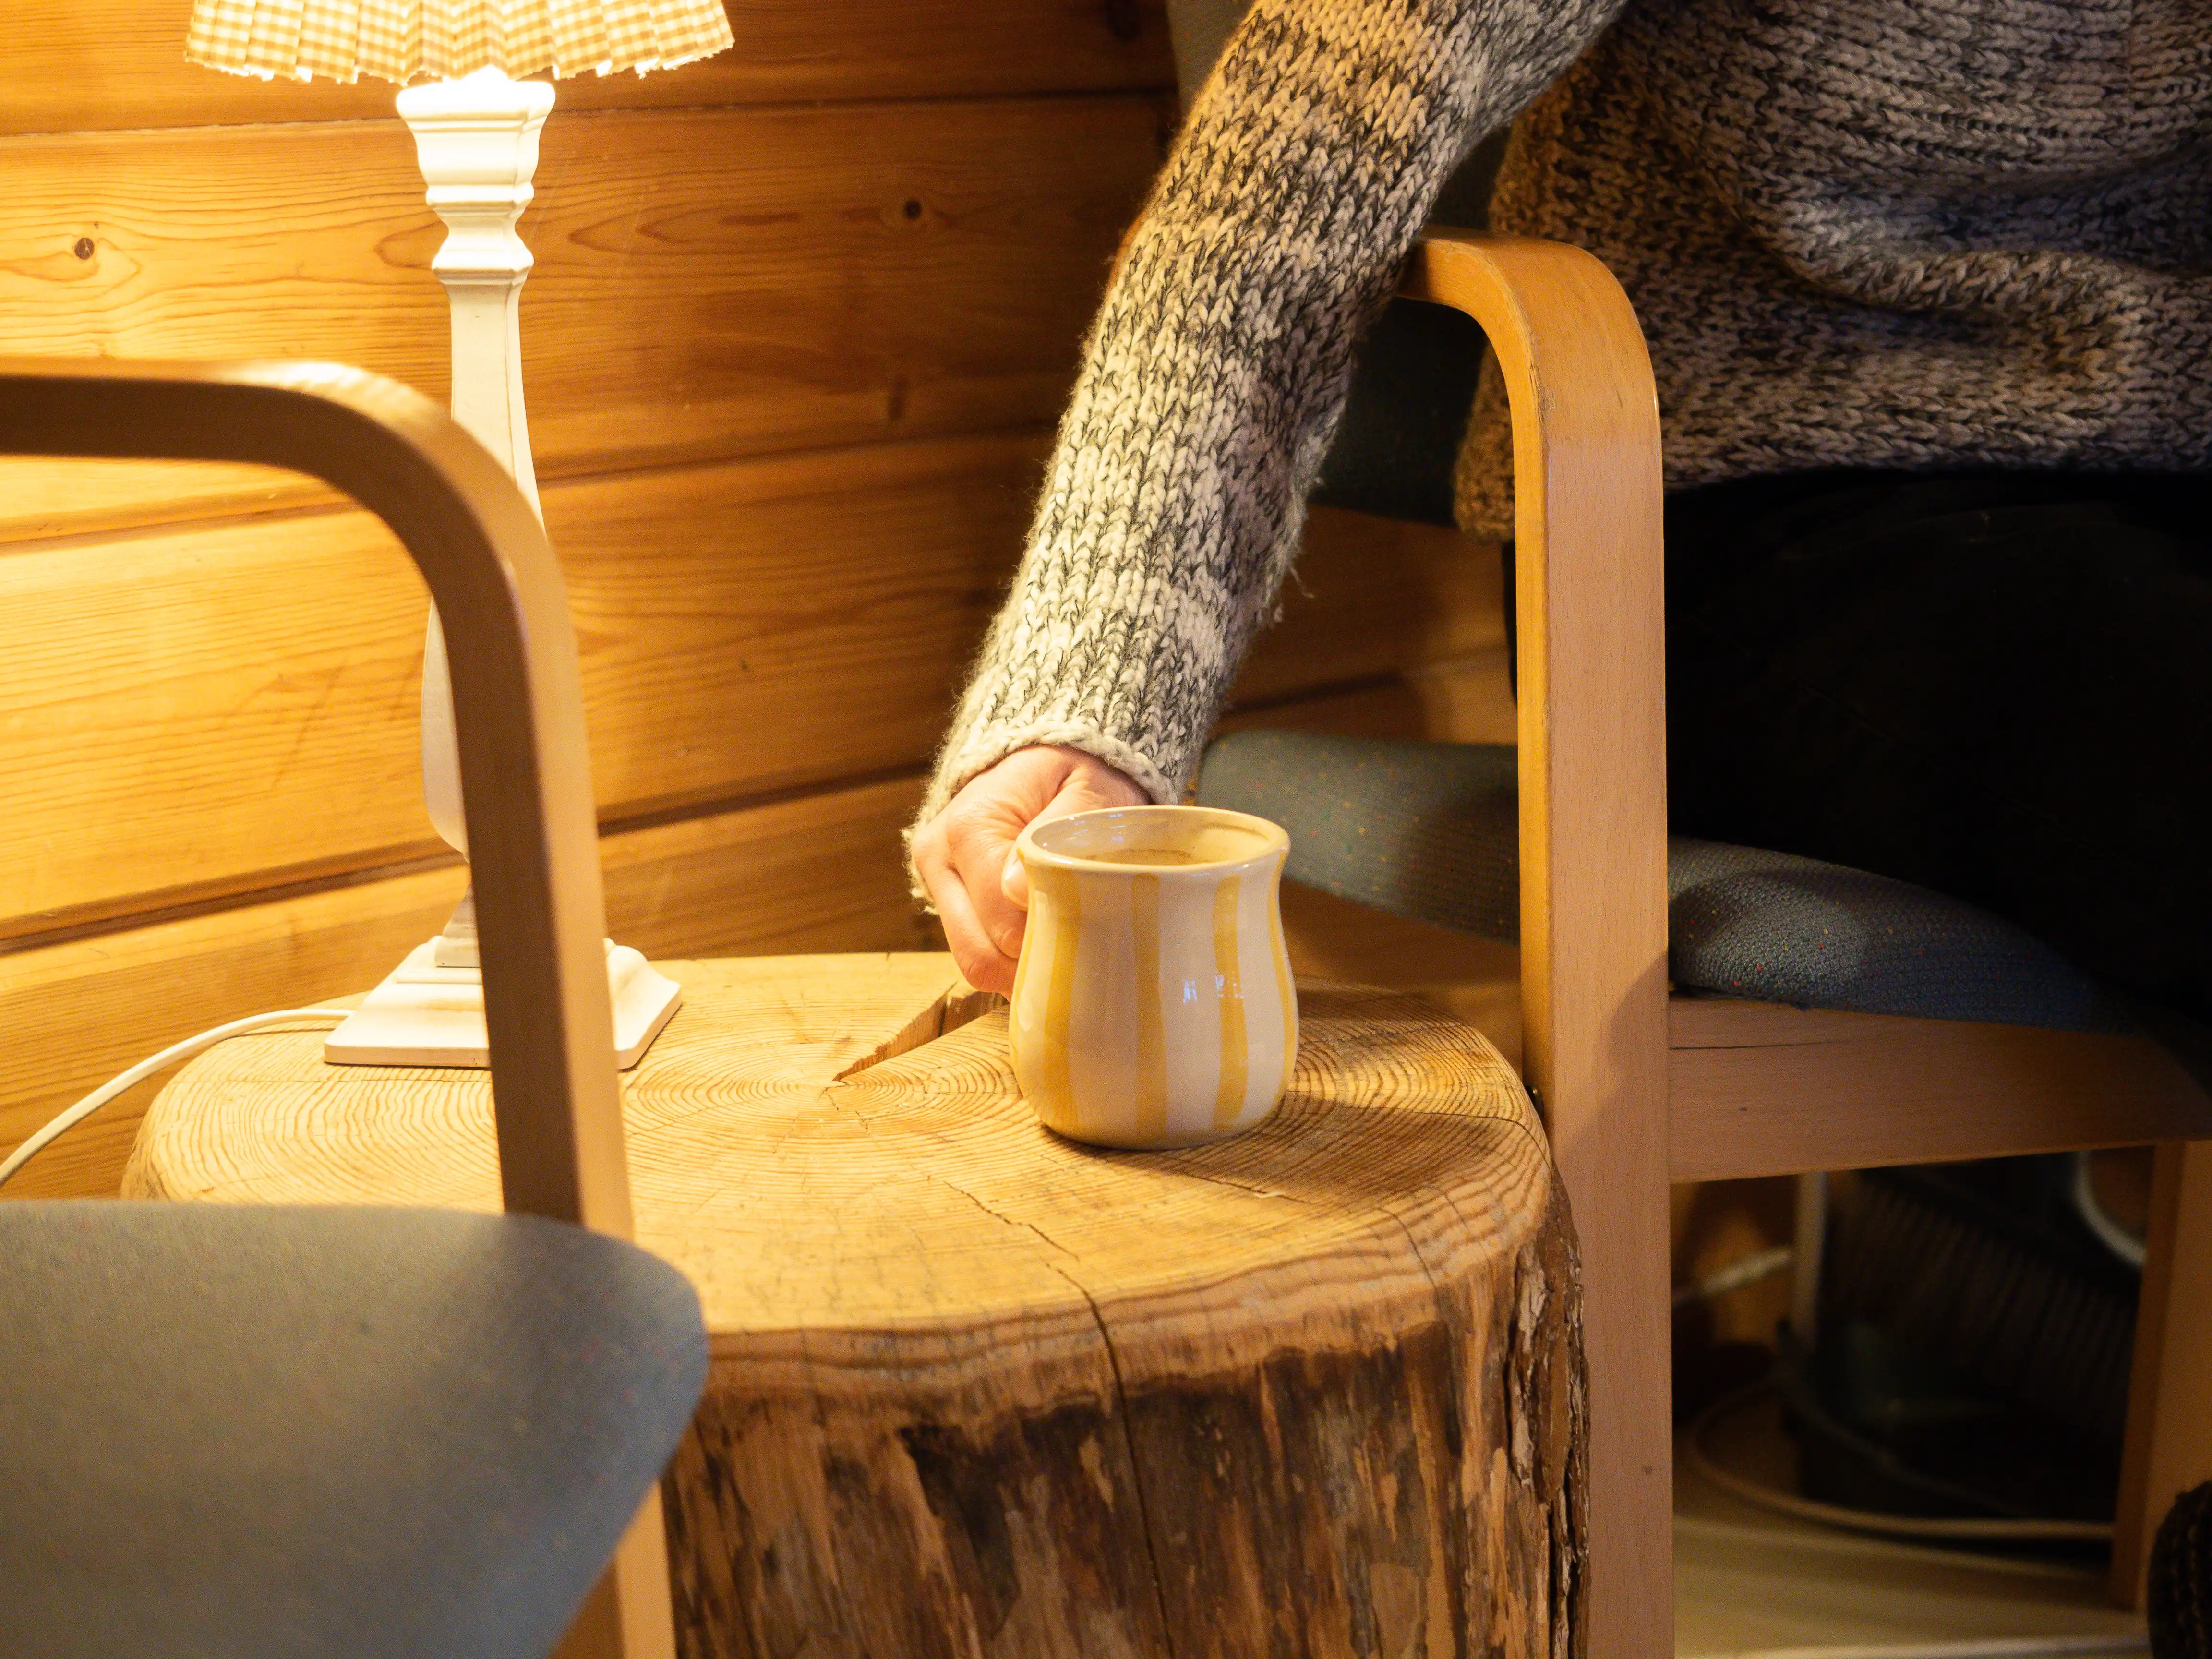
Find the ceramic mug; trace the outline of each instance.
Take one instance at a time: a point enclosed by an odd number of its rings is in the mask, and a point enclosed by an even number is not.
[[[1204,807],[1152,806],[1097,810],[1030,824],[1016,842],[1032,896],[1009,1015],[1013,1066],[1022,1091],[1045,1126],[1075,1140],[1121,1148],[1162,1148],[1203,1143],[1251,1127],[1271,1114],[1289,1083],[1297,1042],[1297,1002],[1280,922],[1278,889],[1290,841],[1279,826],[1250,815]]]

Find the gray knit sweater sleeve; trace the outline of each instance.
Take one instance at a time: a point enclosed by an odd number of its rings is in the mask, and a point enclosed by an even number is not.
[[[1019,747],[1069,744],[1115,765],[1161,801],[1179,799],[1233,675],[1273,604],[1302,532],[1304,501],[1342,408],[1356,339],[1382,306],[1443,182],[1469,143],[1506,123],[1558,76],[1619,9],[1620,0],[1256,0],[1188,115],[1095,320],[1012,592],[990,633],[945,745],[921,817],[926,823],[966,780]]]

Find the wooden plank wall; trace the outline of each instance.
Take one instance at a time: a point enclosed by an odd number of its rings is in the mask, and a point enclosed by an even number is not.
[[[906,896],[897,841],[963,667],[1014,562],[1038,467],[1108,261],[1156,166],[1175,111],[1160,0],[729,0],[737,50],[672,73],[562,84],[524,231],[538,258],[522,312],[530,412],[549,527],[568,575],[583,656],[614,929],[656,955],[916,948],[932,938]],[[438,925],[465,878],[423,818],[414,766],[421,587],[381,526],[300,478],[231,469],[0,462],[0,1149],[131,1060],[225,1018],[365,988]],[[0,353],[337,358],[446,394],[446,301],[426,267],[441,238],[386,87],[251,82],[186,66],[179,55],[191,0],[9,0],[0,30]],[[1239,688],[1248,717],[1407,732],[1496,725],[1493,568],[1448,537],[1320,514],[1290,614]],[[112,1193],[145,1091],[34,1162],[8,1196]]]

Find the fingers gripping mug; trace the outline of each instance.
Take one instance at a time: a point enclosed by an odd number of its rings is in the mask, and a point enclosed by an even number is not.
[[[1296,998],[1280,923],[1278,888],[1290,842],[1281,828],[1261,818],[1208,807],[1108,808],[1030,824],[1016,842],[1031,887],[1030,909],[1009,1013],[1013,1064],[1021,1089],[1046,1127],[1076,1140],[1121,1148],[1161,1148],[1207,1142],[1256,1125],[1275,1108],[1289,1082],[1298,1039]]]

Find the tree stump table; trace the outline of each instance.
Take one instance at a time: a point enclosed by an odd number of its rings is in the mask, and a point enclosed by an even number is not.
[[[713,1336],[711,1380],[665,1486],[681,1645],[689,1657],[908,1659],[1571,1654],[1579,1650],[1583,1413],[1572,1236],[1540,1127],[1516,1078],[1480,1035],[1409,998],[1365,989],[1305,987],[1294,1090],[1268,1124],[1227,1143],[1162,1154],[1093,1152],[1043,1132],[1014,1088],[1001,1008],[961,986],[947,957],[882,956],[673,963],[685,1006],[628,1082],[626,1112],[639,1240],[693,1278]],[[488,1083],[483,1073],[325,1066],[318,1030],[236,1038],[187,1066],[149,1111],[126,1179],[132,1195],[191,1200],[497,1206]]]

